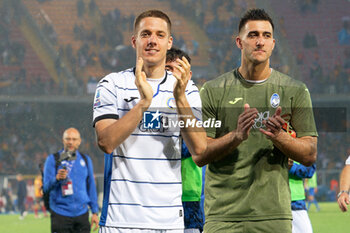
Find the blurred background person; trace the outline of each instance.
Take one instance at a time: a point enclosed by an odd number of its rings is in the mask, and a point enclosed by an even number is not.
[[[13,213],[14,211],[14,207],[12,198],[12,194],[11,183],[7,183],[6,187],[3,188],[2,191],[1,195],[4,197],[5,201],[5,213]]]
[[[79,131],[74,128],[67,128],[63,134],[63,144],[64,148],[57,153],[49,155],[46,160],[44,168],[44,192],[50,192],[51,228],[51,233],[90,233],[91,226],[95,225],[95,231],[98,226],[98,209],[96,188],[94,179],[92,162],[90,157],[79,152],[78,149],[81,143],[81,137]],[[91,209],[92,214],[91,221],[90,227],[88,205]]]
[[[184,141],[182,143],[181,175],[182,177],[182,199],[184,214],[185,233],[197,233],[202,232],[203,228],[203,212],[201,208],[201,204],[202,182],[202,169],[197,166],[194,162],[190,153]],[[177,59],[182,59],[182,57],[186,57],[186,58],[191,65],[191,60],[187,53],[179,49],[173,47],[167,51],[166,60],[166,64],[165,69],[173,73],[177,73],[180,77],[181,73],[180,72],[175,66],[182,66],[177,61]],[[192,71],[190,71],[190,75],[192,78]]]
[[[18,182],[17,191],[17,202],[18,210],[20,213],[20,215],[19,219],[22,220],[23,220],[25,215],[26,215],[25,208],[25,203],[27,195],[27,190],[26,183],[23,179],[23,178],[22,174],[17,174],[16,178]]]
[[[291,205],[293,218],[292,223],[292,233],[312,233],[313,231],[312,227],[307,211],[305,200],[306,199],[305,194],[303,178],[311,178],[315,172],[316,168],[316,163],[308,167],[301,164],[290,159],[289,158],[288,162],[289,168],[289,184],[291,192],[291,201],[292,199]]]
[[[43,175],[39,174],[35,177],[34,182],[34,194],[35,198],[34,211],[35,218],[37,218],[42,217],[42,216],[38,214],[39,209],[41,209],[45,217],[47,217],[47,214],[45,206],[43,204],[43,189],[42,176]]]

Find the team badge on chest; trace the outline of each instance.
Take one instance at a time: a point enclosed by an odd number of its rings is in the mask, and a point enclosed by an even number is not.
[[[176,108],[176,104],[175,99],[174,97],[170,97],[167,101],[167,106],[171,109],[175,109]]]
[[[279,106],[280,102],[280,98],[278,94],[276,93],[275,93],[271,96],[270,100],[270,103],[273,108],[277,108]]]

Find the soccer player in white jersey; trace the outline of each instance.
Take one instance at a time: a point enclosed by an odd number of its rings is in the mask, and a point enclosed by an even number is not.
[[[201,103],[198,90],[190,79],[190,65],[186,58],[178,59],[180,65],[176,66],[181,75],[173,75],[165,70],[166,52],[172,47],[171,24],[169,17],[163,12],[156,10],[150,10],[140,14],[136,19],[134,25],[134,34],[131,41],[137,56],[136,67],[117,73],[109,74],[99,82],[96,91],[94,103],[93,119],[99,147],[105,152],[105,170],[104,199],[100,222],[100,233],[131,232],[168,232],[172,233],[183,232],[183,209],[181,203],[181,138],[183,138],[194,160],[203,154],[207,147],[205,131],[196,124],[187,124],[201,119]]]

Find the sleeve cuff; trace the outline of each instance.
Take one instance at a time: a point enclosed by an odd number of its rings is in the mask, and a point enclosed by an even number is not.
[[[345,165],[350,165],[350,154],[346,160]]]
[[[295,175],[297,166],[296,165],[294,162],[293,164],[289,171],[289,174],[294,175]]]

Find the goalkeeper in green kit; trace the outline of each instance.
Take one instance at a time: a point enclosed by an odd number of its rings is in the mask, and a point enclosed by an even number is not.
[[[317,133],[312,108],[310,94],[305,84],[275,70],[270,67],[270,57],[275,45],[273,20],[263,9],[251,9],[241,18],[238,29],[239,33],[236,39],[236,45],[241,51],[241,65],[233,70],[205,83],[200,91],[202,102],[203,121],[211,118],[221,122],[221,128],[210,127],[206,128],[208,143],[207,151],[195,160],[197,165],[202,166],[208,164],[205,179],[205,202],[204,206],[205,218],[204,232],[227,232],[292,233],[291,197],[288,182],[288,158],[310,167],[316,161],[317,149]],[[289,135],[294,129],[296,138]]]

